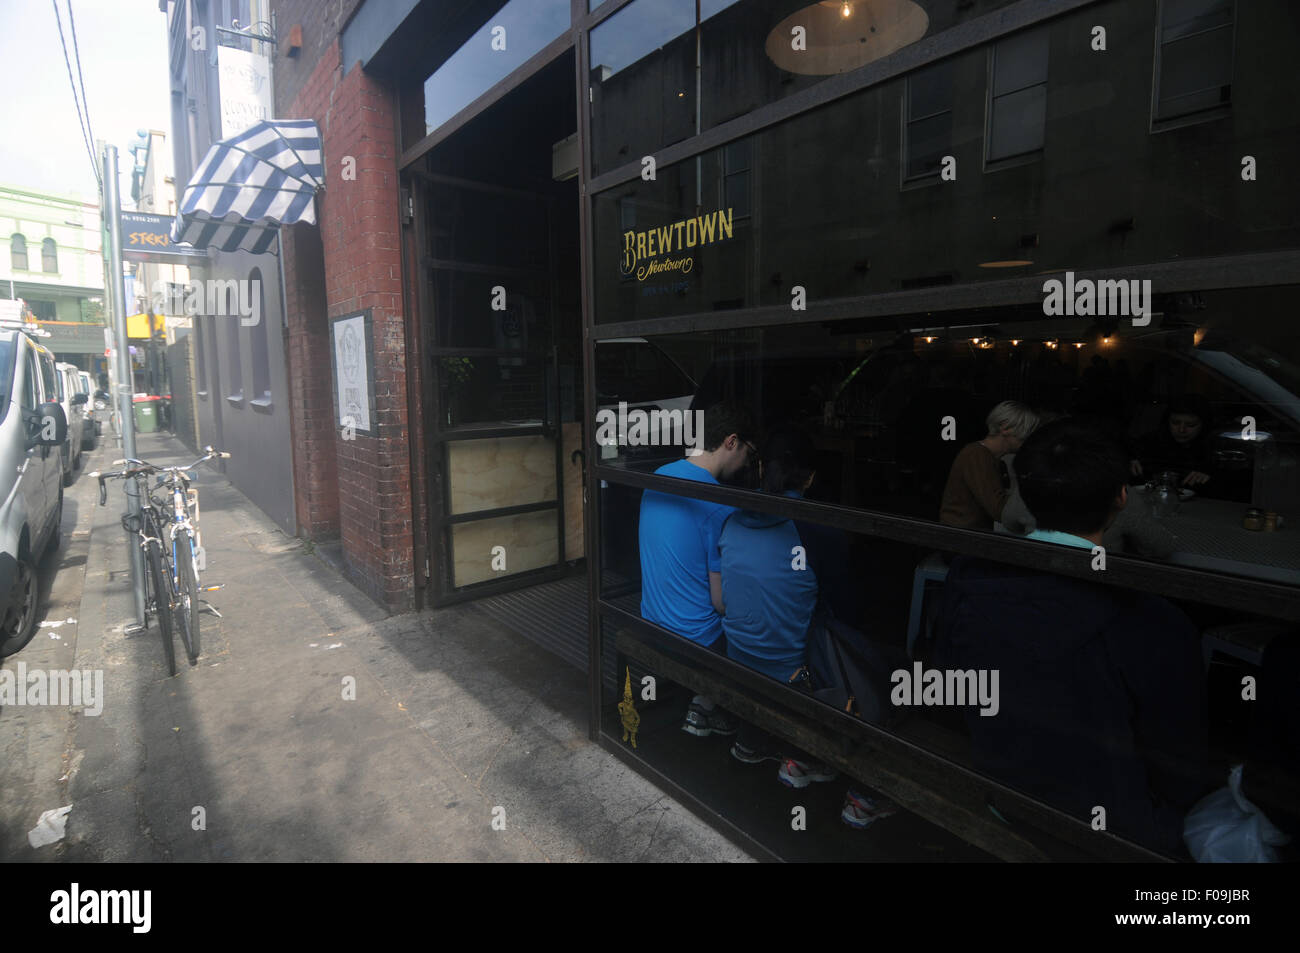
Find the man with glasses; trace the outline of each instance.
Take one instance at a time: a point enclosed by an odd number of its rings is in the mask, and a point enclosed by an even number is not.
[[[735,507],[648,490],[643,494],[640,512],[639,543],[642,578],[641,616],[691,640],[725,655],[722,621],[723,606],[718,541],[722,526]],[[744,406],[734,402],[723,402],[708,408],[704,414],[703,449],[655,470],[658,475],[713,484],[737,475],[755,456],[752,416]],[[683,730],[698,736],[735,734],[737,721],[704,696],[697,694],[688,708]]]

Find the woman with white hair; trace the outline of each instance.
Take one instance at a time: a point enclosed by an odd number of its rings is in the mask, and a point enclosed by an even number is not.
[[[1039,417],[1030,407],[1018,401],[1003,401],[992,409],[986,419],[988,435],[979,441],[969,444],[960,451],[952,466],[942,499],[940,521],[947,525],[965,528],[991,530],[1000,518],[1008,497],[1008,488],[1004,486],[1000,463],[1001,458],[1017,450],[1038,425]]]

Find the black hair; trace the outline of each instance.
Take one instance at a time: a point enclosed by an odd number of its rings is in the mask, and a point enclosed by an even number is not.
[[[755,429],[752,413],[742,404],[732,399],[711,405],[705,410],[704,417],[703,449],[707,452],[716,451],[729,435],[735,434],[742,440],[752,441],[755,435]]]
[[[1103,529],[1116,498],[1127,481],[1129,463],[1126,455],[1118,443],[1097,426],[1066,417],[1038,428],[1024,443],[1013,462],[1019,482],[1020,494],[1041,529],[1084,535]]]
[[[1208,430],[1211,424],[1211,408],[1208,400],[1200,394],[1194,393],[1187,393],[1171,397],[1167,405],[1164,418],[1164,422],[1167,427],[1169,417],[1175,414],[1184,414],[1195,415],[1200,419],[1202,426],[1202,436]]]
[[[779,493],[789,490],[801,490],[815,470],[816,450],[814,443],[805,431],[792,427],[783,426],[773,430],[764,441],[759,455],[763,464],[762,489],[768,492]]]

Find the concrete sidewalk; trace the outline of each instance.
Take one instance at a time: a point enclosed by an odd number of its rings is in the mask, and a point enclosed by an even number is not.
[[[741,861],[749,856],[587,739],[586,681],[575,671],[467,607],[391,617],[295,539],[287,537],[207,464],[198,485],[207,564],[202,584],[226,584],[209,598],[225,618],[202,613],[202,657],[190,668],[177,638],[179,674],[168,679],[158,631],[124,634],[133,614],[123,531],[118,522],[123,506],[121,484],[110,484],[109,506],[92,506],[98,489],[84,475],[73,490],[88,537],[83,590],[70,667],[103,670],[106,700],[100,717],[63,711],[66,732],[52,723],[33,744],[62,748],[62,778],[38,779],[49,808],[72,804],[65,840],[34,850],[7,829],[1,842],[10,860],[196,861]],[[139,455],[156,462],[189,462],[189,453],[167,434],[140,436]],[[25,759],[24,767],[52,773],[60,762],[51,751]],[[355,700],[343,699],[346,677],[355,679]],[[108,447],[94,458],[99,467],[118,454]],[[492,827],[496,808],[505,821],[504,831]],[[15,764],[0,766],[8,788]]]

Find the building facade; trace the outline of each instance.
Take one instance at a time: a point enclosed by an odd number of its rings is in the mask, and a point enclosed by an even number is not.
[[[898,800],[958,857],[968,848],[1005,857],[1146,857],[1151,844],[1109,834],[976,760],[954,719],[911,716],[906,730],[847,715],[714,654],[641,617],[640,500],[647,490],[762,511],[829,529],[841,556],[820,587],[840,619],[921,664],[948,555],[972,555],[1170,599],[1205,634],[1208,660],[1224,622],[1272,634],[1297,622],[1300,550],[1288,535],[1240,535],[1243,510],[1300,513],[1300,335],[1284,315],[1300,281],[1294,110],[1300,79],[1286,64],[1298,14],[1285,2],[1065,0],[848,0],[522,0],[490,4],[345,2],[329,9],[291,0],[273,4],[275,115],[318,123],[327,169],[315,226],[297,225],[283,237],[296,525],[304,536],[338,540],[351,579],[392,609],[542,591],[583,576],[588,616],[577,659],[591,679],[593,736],[749,843],[792,857],[804,848],[768,840],[751,798],[680,744],[681,699],[706,694]],[[941,498],[957,450],[985,435],[985,413],[1004,399],[1105,421],[1136,447],[1190,394],[1198,398],[1215,487],[1181,512],[1164,552],[1111,551],[1103,572],[1058,545],[939,522]],[[753,468],[718,487],[654,473],[682,452],[621,423],[615,440],[596,440],[600,414],[694,412],[729,397],[749,407],[761,432],[794,426],[816,444],[816,478],[803,499],[759,494]],[[361,328],[372,419],[350,428],[340,413],[343,327]],[[629,747],[627,705],[640,708],[641,746]],[[1226,654],[1258,666],[1263,638]],[[1227,726],[1233,703],[1218,697],[1211,712]],[[648,675],[660,689],[631,696]]]
[[[256,296],[257,323],[245,323],[229,290],[219,290],[215,309],[212,295],[204,294],[204,312],[193,320],[195,412],[200,445],[212,445],[232,453],[223,466],[229,479],[287,533],[296,534],[290,397],[280,265],[276,255],[211,251],[203,264],[189,267],[189,278],[218,289],[239,288],[238,293],[251,303]],[[168,18],[172,111],[172,157],[175,181],[181,192],[214,143],[257,118],[245,109],[244,86],[231,79],[223,97],[221,75],[231,50],[251,76],[258,93],[270,97],[260,86],[266,77],[267,42],[248,36],[249,30],[268,30],[270,15],[265,3],[242,0],[169,0],[160,6]]]
[[[97,374],[104,369],[104,272],[98,204],[74,196],[0,185],[0,226],[7,246],[0,258],[0,294],[9,299],[23,299],[31,315],[51,335],[45,342],[60,358]]]

